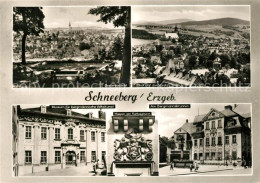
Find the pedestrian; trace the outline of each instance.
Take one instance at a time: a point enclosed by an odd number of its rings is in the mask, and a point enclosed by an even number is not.
[[[196,161],[194,167],[195,173],[197,171],[199,167]]]
[[[173,166],[174,168],[173,160],[170,165],[170,170],[174,170],[174,169]]]
[[[246,169],[247,168],[245,158],[243,161],[244,168]]]
[[[99,167],[99,158],[96,162],[96,169],[100,168]]]
[[[193,164],[190,164],[190,172],[192,172],[193,166]]]
[[[96,176],[96,161],[93,161],[93,171],[95,174]]]

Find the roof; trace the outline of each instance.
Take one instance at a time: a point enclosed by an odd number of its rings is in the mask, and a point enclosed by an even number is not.
[[[63,114],[65,115],[67,112],[68,111],[64,108],[53,108],[49,106],[46,106],[46,113],[50,113]],[[38,107],[34,108],[22,109],[22,111],[38,112],[41,112],[41,107]],[[72,111],[71,110],[71,114],[72,116],[76,116],[87,117],[83,114],[79,113]]]
[[[31,108],[25,109],[21,109],[22,114],[28,113],[32,113],[38,115],[43,115],[58,116],[62,117],[77,118],[85,120],[96,121],[105,122],[105,120],[104,119],[96,118],[91,118],[87,117],[87,113],[86,115],[72,111],[71,112],[71,116],[68,116],[67,113],[67,109],[63,108],[53,108],[49,106],[46,106],[46,113],[42,113],[41,111],[41,107]]]
[[[132,85],[144,83],[145,85],[145,83],[148,84],[152,83],[156,84],[157,83],[156,78],[143,78],[141,79],[132,79]]]
[[[166,83],[169,82],[177,83],[177,84],[185,86],[193,86],[193,85],[198,77],[198,76],[191,74],[182,76],[183,73],[180,73],[180,72],[176,75],[175,73],[171,73],[171,74],[166,76],[164,79]]]
[[[203,118],[207,115],[205,114],[201,114],[203,115],[198,115],[194,117],[194,121],[193,122],[195,123],[203,121]]]
[[[186,131],[187,133],[191,134],[196,131],[196,127],[193,123],[189,123],[185,122],[182,126],[183,127],[178,128],[180,129],[180,128]]]
[[[179,38],[178,34],[176,33],[165,33],[165,35],[166,37]]]
[[[233,111],[229,109],[225,109],[225,110],[220,111],[225,117],[229,117],[238,115],[240,114],[236,113]]]
[[[247,118],[251,118],[251,113],[244,113],[246,114],[241,114],[242,117]]]

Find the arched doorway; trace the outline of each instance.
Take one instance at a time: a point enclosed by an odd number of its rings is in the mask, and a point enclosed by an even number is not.
[[[66,154],[66,165],[76,165],[76,153],[73,151],[67,151]]]

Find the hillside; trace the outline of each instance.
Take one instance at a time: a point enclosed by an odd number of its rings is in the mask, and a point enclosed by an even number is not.
[[[167,20],[155,22],[158,24],[166,25],[173,24],[181,23],[193,21],[194,20],[188,19],[175,19],[171,20]]]
[[[215,19],[200,21],[191,21],[179,23],[181,25],[223,25],[221,26],[226,25],[232,25],[230,26],[240,24],[246,25],[250,25],[250,22],[245,20],[234,18],[221,18],[219,19]],[[168,25],[172,25],[174,24],[170,24]]]
[[[172,24],[181,23],[185,22],[192,21],[191,19],[173,19],[171,20],[156,21],[152,22],[148,21],[143,21],[133,22],[133,25],[165,25]]]

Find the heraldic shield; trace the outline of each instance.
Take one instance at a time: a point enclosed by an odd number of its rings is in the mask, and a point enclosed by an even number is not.
[[[114,159],[117,161],[152,161],[153,157],[152,146],[152,140],[150,140],[146,139],[139,134],[135,133],[131,133],[129,134],[125,134],[123,138],[122,136],[122,139],[116,139],[114,142],[114,146],[115,150],[114,155]]]

